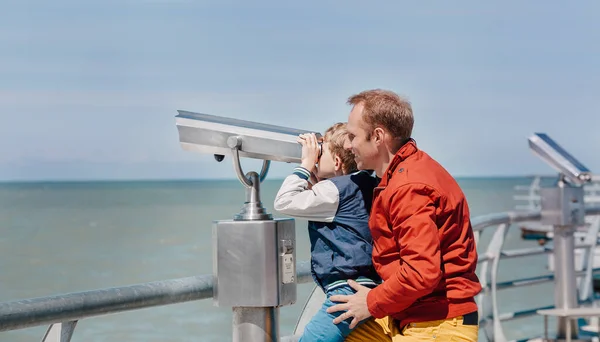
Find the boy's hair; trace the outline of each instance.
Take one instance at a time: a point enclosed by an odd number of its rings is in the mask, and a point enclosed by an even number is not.
[[[338,156],[342,162],[342,173],[347,174],[358,169],[352,152],[344,148],[344,145],[348,135],[347,124],[339,122],[327,129],[324,135],[324,142],[328,142],[329,149],[333,156]]]

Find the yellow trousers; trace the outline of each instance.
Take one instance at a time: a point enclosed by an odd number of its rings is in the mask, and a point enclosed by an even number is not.
[[[463,325],[463,316],[450,319],[415,323],[409,324],[400,331],[395,321],[391,318],[387,317],[380,319],[371,318],[352,331],[345,341],[358,342],[374,341],[389,342],[415,342],[419,341],[452,342],[478,342],[478,325]]]

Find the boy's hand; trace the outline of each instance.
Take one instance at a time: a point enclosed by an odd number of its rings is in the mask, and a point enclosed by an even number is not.
[[[311,172],[311,175],[309,181],[310,179],[310,183],[315,184],[319,182],[320,181],[317,175],[316,174]]]
[[[316,171],[316,165],[318,161],[320,151],[320,147],[317,140],[315,133],[309,133],[307,134],[301,134],[297,140],[302,146],[301,166],[313,173]]]

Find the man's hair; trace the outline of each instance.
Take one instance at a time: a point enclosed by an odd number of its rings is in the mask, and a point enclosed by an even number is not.
[[[328,142],[329,149],[333,156],[338,156],[342,162],[342,171],[346,174],[357,170],[357,166],[354,159],[354,155],[351,151],[344,148],[344,145],[348,135],[347,127],[347,123],[336,123],[326,130],[324,137],[324,142]]]
[[[349,97],[347,103],[351,105],[364,104],[363,117],[365,122],[369,125],[369,129],[367,139],[370,139],[371,133],[377,126],[381,126],[391,134],[393,138],[399,142],[403,143],[411,137],[414,123],[414,119],[412,109],[410,102],[391,91],[379,89],[373,89],[364,91]]]

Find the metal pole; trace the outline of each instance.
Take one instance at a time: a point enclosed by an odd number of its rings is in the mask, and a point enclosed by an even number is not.
[[[554,251],[555,273],[555,302],[556,308],[570,309],[578,307],[576,279],[574,253],[575,249],[574,238],[575,227],[571,226],[554,226]],[[567,338],[569,333],[571,338],[575,338],[578,334],[578,328],[575,324],[575,321],[564,317],[558,317],[557,338],[562,339]]]
[[[0,303],[0,332],[48,324],[80,320],[84,318],[164,305],[211,298],[213,291],[213,277],[209,275],[166,280],[133,285],[57,295]]]
[[[233,325],[232,329],[233,337],[233,342],[279,342],[279,307],[233,307]],[[250,186],[246,186],[246,201],[242,210],[239,214],[234,216],[234,220],[244,221],[263,220],[271,220],[272,216],[268,214],[262,205],[260,198],[260,181],[265,178],[269,168],[270,161],[264,161],[260,176],[255,172],[249,172],[244,176],[241,170],[238,149],[240,141],[236,136],[235,140],[228,141],[234,152],[234,165],[239,176],[246,179],[245,184],[250,184]]]
[[[564,175],[560,175],[557,187],[542,190],[542,223],[552,224],[554,233],[553,241],[554,247],[553,251],[555,267],[555,308],[567,310],[578,307],[578,302],[575,265],[575,247],[574,234],[577,226],[585,224],[585,214],[583,194],[583,188],[571,186],[564,181]],[[577,338],[579,332],[574,320],[559,316],[557,320],[557,339],[568,339]]]
[[[279,308],[275,307],[233,307],[233,342],[274,342],[279,340]]]

